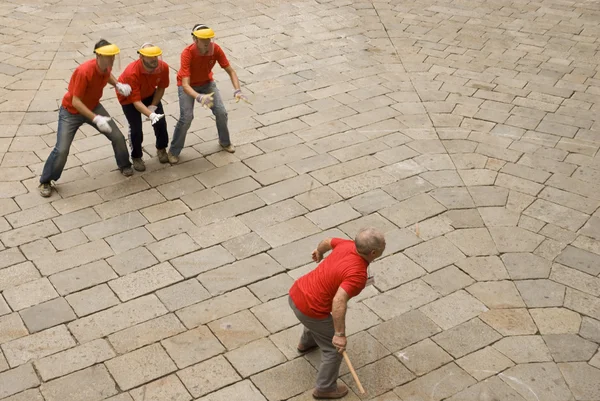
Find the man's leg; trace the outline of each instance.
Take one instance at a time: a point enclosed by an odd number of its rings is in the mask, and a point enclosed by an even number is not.
[[[186,134],[189,129],[194,117],[194,105],[195,99],[188,95],[183,91],[183,87],[179,86],[178,89],[180,112],[180,116],[175,128],[169,152],[172,156],[178,157],[184,147]]]
[[[215,82],[214,81],[205,86],[208,86],[206,93],[214,92],[213,98],[214,102],[212,110],[213,114],[215,117],[219,140],[220,145],[227,150],[231,147],[231,151],[235,150],[231,145],[230,136],[228,128],[228,114],[219,91]]]
[[[72,114],[62,107],[59,110],[59,117],[57,131],[57,141],[54,148],[48,157],[44,166],[40,179],[41,188],[40,189],[42,196],[50,196],[51,192],[50,181],[56,181],[60,178],[67,160],[71,144],[78,129],[85,121],[84,117],[78,114]]]
[[[333,324],[333,320],[331,316],[325,319],[316,319],[308,317],[298,310],[291,299],[289,299],[290,306],[300,321],[310,333],[321,350],[321,362],[318,373],[316,383],[316,390],[320,392],[330,392],[338,390],[337,380],[342,359],[342,356],[332,344],[332,340],[335,332]]]
[[[125,139],[115,122],[111,119],[109,123],[112,129],[112,133],[106,134],[102,133],[111,141],[117,164],[119,169],[124,175],[129,176],[133,174],[133,173]],[[96,114],[109,117],[108,113],[100,103],[93,111]],[[96,126],[90,121],[85,121],[89,124],[96,128],[100,132]]]
[[[137,110],[133,104],[122,105],[123,112],[129,124],[130,140],[132,149],[131,156],[133,160],[134,168],[139,171],[144,171],[145,167],[142,160],[143,155],[142,146],[143,139],[142,118],[141,113]]]
[[[167,127],[166,116],[158,121],[153,127],[156,138],[156,146],[157,150],[166,149],[168,142],[168,134]],[[156,113],[159,114],[165,114],[163,107],[162,102],[158,102]]]

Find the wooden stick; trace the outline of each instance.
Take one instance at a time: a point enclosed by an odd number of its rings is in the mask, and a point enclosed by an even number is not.
[[[352,375],[355,382],[356,383],[361,394],[365,394],[365,391],[354,369],[346,352],[347,351],[343,351],[343,356],[348,367]]]

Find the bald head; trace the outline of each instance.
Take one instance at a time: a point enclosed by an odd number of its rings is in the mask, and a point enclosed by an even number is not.
[[[377,229],[370,227],[368,228],[364,228],[359,231],[355,238],[356,250],[368,260],[371,261],[382,255],[386,245],[384,235]]]

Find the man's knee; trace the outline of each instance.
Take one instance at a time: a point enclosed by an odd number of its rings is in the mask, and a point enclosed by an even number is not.
[[[213,107],[213,114],[218,118],[227,118],[228,114],[226,108],[224,107]]]

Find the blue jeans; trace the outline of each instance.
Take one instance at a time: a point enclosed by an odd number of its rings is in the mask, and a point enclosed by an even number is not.
[[[62,174],[69,152],[71,144],[78,129],[85,123],[89,124],[97,129],[96,125],[80,114],[73,114],[61,106],[59,110],[59,117],[57,133],[57,142],[45,163],[42,174],[40,178],[40,183],[48,183],[52,180],[57,181]],[[120,170],[131,166],[125,138],[112,119],[109,123],[113,131],[109,134],[104,134],[112,143],[116,161]],[[102,105],[98,103],[98,106],[92,110],[94,114],[105,116],[110,116]]]
[[[178,156],[181,152],[185,143],[185,138],[194,117],[194,107],[196,100],[185,93],[182,86],[178,86],[178,90],[180,110],[180,116],[174,130],[173,137],[171,142],[170,151],[173,155]],[[214,92],[214,103],[211,110],[216,120],[216,125],[220,144],[227,147],[231,143],[227,124],[228,118],[227,112],[215,82],[213,81],[207,84],[192,88],[197,92],[201,94],[206,94]]]

